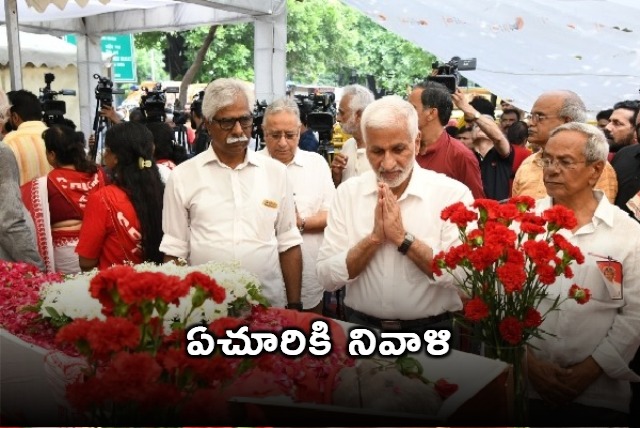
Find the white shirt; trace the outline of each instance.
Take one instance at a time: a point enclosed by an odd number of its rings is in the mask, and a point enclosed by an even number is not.
[[[346,262],[347,252],[372,231],[374,223],[374,209],[378,200],[377,179],[373,170],[340,185],[330,210],[324,241],[319,252],[317,269],[321,284],[329,291],[348,285],[345,300],[346,305],[356,310],[378,318],[409,320],[423,318],[461,309],[462,305],[451,276],[445,275],[431,279],[416,266],[406,255],[402,255],[392,243],[385,243],[377,251],[363,272],[356,278],[349,280]],[[444,208],[456,202],[473,203],[473,198],[469,189],[460,182],[415,165],[407,188],[398,200],[400,206],[404,228],[433,249],[434,255],[459,242],[457,227],[440,219],[440,214]]]
[[[341,183],[344,183],[349,178],[358,176],[367,171],[371,171],[371,166],[366,155],[366,148],[357,148],[357,141],[352,137],[344,143],[340,151],[342,153],[348,157],[347,165],[343,171]]]
[[[560,304],[560,310],[549,313],[540,328],[557,336],[543,335],[543,340],[533,338],[531,344],[538,347],[532,351],[541,358],[564,367],[581,362],[591,355],[605,372],[574,401],[589,406],[602,407],[628,413],[631,393],[629,380],[640,380],[627,366],[640,344],[640,225],[604,197],[602,191],[596,190],[595,194],[599,202],[591,222],[581,227],[575,234],[565,230],[560,231],[570,242],[580,248],[586,260],[582,265],[571,263],[574,278],[558,277],[555,283],[549,286],[549,297],[539,306],[542,315],[558,295],[562,301],[573,284],[589,289],[592,294],[590,301],[581,306],[571,299]],[[623,264],[623,299],[612,300],[596,261],[605,261],[607,256]],[[536,211],[541,212],[552,206],[552,197],[537,200]]]
[[[330,168],[325,159],[319,154],[297,149],[293,160],[287,166],[287,172],[293,188],[295,203],[300,217],[307,218],[323,211],[328,211],[335,194],[335,188],[331,176]],[[324,290],[319,282],[316,271],[316,264],[318,252],[323,239],[323,232],[303,232],[302,252],[303,258],[303,270],[301,299],[304,309],[312,308],[321,302]],[[257,153],[269,156],[269,152],[265,149]]]
[[[248,150],[244,162],[233,169],[221,163],[211,147],[195,157],[180,164],[172,172],[165,188],[163,214],[163,226],[164,236],[159,249],[168,255],[187,259],[191,265],[197,265],[210,261],[239,261],[245,269],[257,275],[261,282],[263,294],[273,306],[284,306],[286,302],[285,288],[279,261],[279,253],[303,242],[297,227],[292,191],[287,176],[286,167],[281,163]]]

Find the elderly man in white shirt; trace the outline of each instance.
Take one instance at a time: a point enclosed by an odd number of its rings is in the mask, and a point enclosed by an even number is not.
[[[459,242],[457,227],[440,219],[440,213],[444,208],[456,202],[471,203],[473,198],[469,189],[461,183],[438,173],[420,168],[415,162],[415,155],[420,143],[417,114],[411,104],[396,96],[388,96],[374,102],[364,110],[361,122],[362,130],[372,171],[351,179],[341,185],[330,209],[328,224],[318,258],[318,272],[320,280],[325,289],[331,291],[346,284],[345,304],[349,321],[387,330],[397,330],[421,332],[427,329],[450,326],[450,312],[459,310],[463,307],[451,277],[433,277],[431,266],[434,254]]]
[[[239,261],[245,269],[257,275],[261,282],[263,294],[273,306],[286,306],[292,309],[302,310],[300,298],[302,263],[301,248],[302,238],[297,227],[293,194],[285,166],[274,160],[247,150],[253,122],[251,107],[255,98],[247,83],[234,79],[217,79],[207,86],[202,107],[205,123],[211,139],[211,147],[193,158],[177,166],[169,177],[164,193],[163,226],[164,236],[159,249],[166,254],[165,260],[184,258],[193,266],[210,261]]]
[[[367,88],[361,85],[354,84],[344,87],[337,114],[337,119],[340,123],[342,129],[345,133],[353,135],[343,145],[339,153],[336,153],[332,161],[331,166],[332,178],[336,187],[350,178],[357,176],[372,169],[366,157],[365,142],[362,135],[360,124],[363,111],[369,104],[375,100],[374,94]]]
[[[304,310],[322,314],[323,287],[319,283],[316,271],[316,263],[318,251],[323,238],[323,232],[327,223],[327,213],[335,192],[329,167],[325,159],[319,154],[298,149],[301,125],[299,109],[295,101],[284,97],[275,101],[266,108],[262,125],[267,148],[259,152],[275,159],[286,165],[289,178],[292,183],[297,216],[297,225],[303,237],[302,251],[303,261],[302,284],[302,302]]]
[[[532,425],[545,424],[552,426],[580,425],[585,426],[627,426],[631,392],[630,381],[640,381],[640,377],[627,367],[640,343],[640,225],[608,200],[601,190],[592,190],[601,175],[607,159],[608,147],[604,133],[594,126],[580,123],[569,123],[553,129],[540,159],[545,187],[549,197],[537,201],[536,210],[541,212],[555,204],[560,204],[574,211],[578,223],[573,231],[560,231],[574,245],[578,246],[585,257],[584,264],[572,266],[574,277],[570,279],[560,277],[548,288],[549,296],[539,307],[542,313],[553,304],[554,299],[565,297],[574,283],[591,291],[591,301],[579,306],[573,301],[565,301],[560,306],[560,310],[549,313],[540,328],[555,336],[532,340],[528,360],[528,374],[532,397],[530,411]],[[622,295],[610,294],[598,262],[615,263],[622,273]]]

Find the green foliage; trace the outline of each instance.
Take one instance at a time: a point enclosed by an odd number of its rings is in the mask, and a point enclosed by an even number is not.
[[[337,0],[307,0],[303,1],[287,0],[287,61],[288,79],[298,83],[312,83],[338,85],[345,85],[351,82],[353,75],[359,83],[365,84],[367,75],[374,76],[379,87],[401,94],[405,93],[407,86],[424,77],[430,72],[434,56],[386,30],[358,11],[343,4]],[[220,26],[199,72],[193,82],[207,82],[218,77],[236,77],[250,81],[254,80],[253,52],[254,28],[251,23]],[[137,51],[139,77],[147,77],[151,70],[149,50],[160,51],[164,45],[163,33],[152,32],[136,35],[135,40]],[[192,61],[209,29],[205,26],[182,33],[186,39],[188,60]],[[162,67],[162,59],[156,56],[153,66]]]

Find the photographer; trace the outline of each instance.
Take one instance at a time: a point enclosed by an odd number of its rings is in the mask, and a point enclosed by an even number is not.
[[[209,147],[210,139],[205,126],[202,111],[202,102],[204,91],[201,91],[195,98],[192,103],[190,109],[190,120],[191,128],[195,130],[195,139],[193,145],[193,154],[196,155],[204,151]]]
[[[319,142],[314,134],[313,130],[307,127],[307,114],[300,110],[300,119],[301,123],[300,130],[300,136],[299,143],[298,147],[302,150],[318,153]]]

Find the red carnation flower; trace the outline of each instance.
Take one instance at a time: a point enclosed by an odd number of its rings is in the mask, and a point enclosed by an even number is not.
[[[579,304],[584,304],[589,301],[591,297],[591,293],[589,289],[579,287],[577,284],[573,284],[570,288],[569,293],[569,297],[575,300]]]
[[[195,271],[189,274],[185,277],[184,281],[191,286],[199,286],[208,293],[216,303],[222,303],[226,296],[226,290],[218,285],[214,279],[203,273]]]
[[[503,285],[506,292],[509,293],[522,291],[526,278],[525,268],[523,264],[515,263],[505,263],[497,268],[496,271],[498,278]]]
[[[554,205],[554,206],[544,211],[542,216],[548,223],[548,229],[551,231],[556,231],[563,228],[566,229],[571,230],[577,226],[577,221],[573,212],[573,211],[561,205]]]
[[[506,316],[499,324],[499,331],[503,339],[508,343],[514,345],[518,345],[521,341],[523,337],[523,331],[521,322],[517,318],[513,316]]]
[[[128,349],[134,349],[139,345],[140,339],[140,332],[137,326],[130,321],[126,319],[118,317],[113,317],[103,321],[97,321],[93,323],[87,335],[87,340],[91,348],[94,358],[100,360],[108,357],[113,353]]]
[[[481,320],[485,318],[489,315],[489,308],[485,302],[479,297],[474,297],[465,304],[464,309],[464,313],[465,317],[471,321],[476,322]]]
[[[137,272],[128,277],[119,280],[117,284],[117,289],[123,302],[130,304],[138,304],[147,301],[153,301],[158,295],[158,289],[164,286],[166,275],[159,272]]]
[[[529,196],[522,195],[520,196],[515,196],[509,199],[509,203],[515,204],[520,212],[524,213],[535,206],[535,200]]]
[[[529,308],[526,313],[524,319],[523,324],[525,328],[534,328],[540,326],[542,322],[542,318],[540,312],[533,308]]]
[[[482,224],[487,220],[492,220],[498,218],[498,212],[499,204],[497,201],[490,199],[476,199],[471,206],[478,209],[480,214],[479,219]]]
[[[466,208],[465,204],[461,202],[457,202],[447,207],[443,210],[441,214],[441,218],[446,221],[448,220],[459,228],[464,229],[469,222],[477,220],[477,214],[474,212]]]
[[[533,237],[546,232],[544,219],[534,214],[530,213],[524,213],[521,219],[520,230],[530,236]]]
[[[548,263],[556,257],[556,252],[553,246],[544,241],[540,241],[528,240],[523,243],[522,247],[526,255],[536,264],[540,265]]]
[[[498,206],[497,216],[506,224],[510,224],[513,220],[517,219],[521,216],[521,212],[518,209],[516,205],[510,203],[502,204]]]

